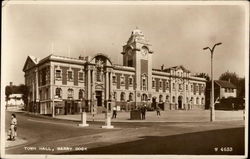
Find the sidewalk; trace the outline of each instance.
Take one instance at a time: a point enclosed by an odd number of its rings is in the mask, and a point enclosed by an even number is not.
[[[161,116],[157,116],[155,111],[146,112],[146,120],[130,120],[130,112],[118,112],[117,117],[116,119],[112,119],[112,122],[206,122],[210,121],[210,111],[208,110],[187,110],[189,111],[181,110],[172,110],[170,111],[161,111]],[[243,120],[243,112],[242,110],[236,111],[221,111],[215,110],[216,121],[222,121],[239,120]],[[55,118],[60,119],[76,121],[81,121],[81,114],[78,114],[74,115],[59,115],[55,116]],[[104,113],[100,114],[96,114],[93,118],[92,114],[88,113],[87,116],[87,121],[100,121],[104,122],[105,120],[105,115]]]
[[[17,136],[17,138],[13,141],[7,139],[9,138],[7,134],[8,134],[6,131],[5,136],[6,143],[5,141],[5,147],[8,148],[19,145],[23,144],[27,142],[28,141]]]

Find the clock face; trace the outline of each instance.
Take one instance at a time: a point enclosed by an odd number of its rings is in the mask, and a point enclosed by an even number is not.
[[[143,56],[147,55],[148,51],[148,49],[146,48],[142,48],[141,52]]]

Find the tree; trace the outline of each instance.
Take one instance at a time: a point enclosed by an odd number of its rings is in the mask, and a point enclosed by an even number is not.
[[[26,106],[28,103],[28,98],[29,90],[27,86],[23,84],[22,84],[20,85],[19,86],[19,91],[22,95],[23,94],[22,98]]]
[[[6,86],[5,89],[6,101],[9,100],[9,95],[12,94],[13,90],[12,92],[12,87],[10,86]]]
[[[219,78],[219,80],[229,81],[235,85],[237,87],[239,81],[239,77],[238,76],[235,72],[230,72],[228,71],[222,74],[221,75]]]

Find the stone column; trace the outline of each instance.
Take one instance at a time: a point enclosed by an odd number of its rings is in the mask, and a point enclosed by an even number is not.
[[[87,89],[87,100],[88,110],[91,110],[90,102],[91,98],[91,94],[90,96],[91,90],[91,86],[90,88],[91,84],[90,81],[91,83],[90,79],[91,81],[90,74],[90,69],[91,68],[87,67],[87,83],[86,81]]]
[[[77,125],[81,127],[86,127],[90,125],[88,124],[87,123],[87,116],[86,112],[82,112],[81,115],[81,122],[83,123]]]
[[[112,125],[111,124],[111,113],[106,113],[105,118],[106,116],[106,119],[105,124],[107,124],[101,127],[103,128],[110,129],[115,127]]]
[[[38,80],[38,69],[37,67],[35,71],[36,75],[36,100],[38,103],[39,99],[39,93]]]
[[[105,91],[106,89],[105,96],[105,100],[107,101],[109,98],[109,81],[108,76],[109,72],[106,71],[105,74],[105,84],[106,82],[105,87],[106,85]]]
[[[109,95],[111,101],[113,98],[112,99],[113,95],[112,97],[113,93],[113,83],[112,72],[109,73],[109,80],[110,78],[109,83],[110,83],[109,87],[110,85],[109,90]]]
[[[54,85],[53,80],[54,72],[54,68],[51,64],[50,69],[50,88],[51,92],[50,90],[51,94],[50,92],[50,97],[52,101],[51,103],[52,105],[52,117],[56,116],[55,115],[55,111],[54,96],[54,91],[53,87]]]

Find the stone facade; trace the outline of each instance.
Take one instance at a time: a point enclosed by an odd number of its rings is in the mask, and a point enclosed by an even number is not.
[[[150,44],[145,38],[143,34],[139,29],[133,30],[129,39],[123,47],[122,55],[123,57],[123,66],[114,64],[106,54],[98,54],[93,57],[88,56],[76,58],[63,57],[55,55],[50,55],[42,60],[29,56],[26,61],[23,70],[25,73],[25,83],[29,88],[30,92],[29,97],[29,105],[25,108],[29,111],[44,114],[71,114],[78,113],[82,111],[88,111],[93,113],[102,112],[107,110],[111,110],[113,106],[117,106],[122,110],[129,110],[137,108],[144,104],[153,109],[158,104],[163,110],[172,109],[189,109],[198,108],[203,109],[205,104],[205,97],[204,93],[206,85],[205,79],[192,76],[190,72],[182,66],[177,66],[169,68],[152,69],[152,61],[153,51]]]

